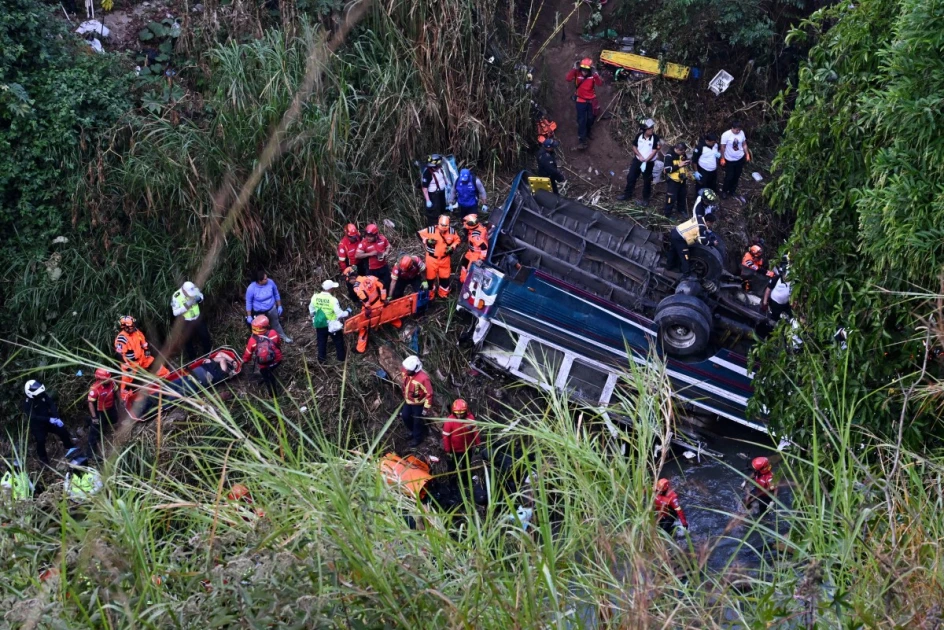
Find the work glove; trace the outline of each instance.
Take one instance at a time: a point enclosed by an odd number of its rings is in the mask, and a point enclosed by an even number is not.
[[[277,309],[277,315],[281,317],[283,313],[283,308],[282,306],[278,306]]]
[[[89,420],[91,425],[96,425],[96,427],[99,423],[99,419],[98,417],[93,415],[94,416],[90,416]]]
[[[449,210],[451,212],[455,211],[458,207],[459,206],[455,203],[451,203],[447,208],[447,210]]]
[[[430,238],[431,239],[426,239],[426,245],[430,247],[435,247],[436,243],[438,242],[434,239]]]
[[[341,316],[343,318],[349,317],[351,314],[351,310],[347,308]]]
[[[252,316],[248,315],[247,315],[245,319],[247,325],[251,325],[253,319]]]
[[[700,172],[696,172],[694,175],[695,180],[700,182],[702,178],[702,174]]]
[[[722,156],[720,151],[716,149],[714,152],[714,157],[715,155],[716,159],[720,159]]]
[[[426,203],[426,207],[427,209],[432,208],[433,205],[431,201],[427,200]]]
[[[421,284],[421,288],[424,290],[428,290],[428,283],[427,281],[423,281]]]
[[[648,162],[644,162],[641,164],[640,171],[643,173],[645,173],[648,165]]]
[[[62,428],[64,425],[63,421],[60,418],[56,417],[54,418],[50,418],[49,420],[50,424],[52,424],[57,427]]]
[[[485,214],[489,212],[489,208],[487,205],[483,204],[482,203],[481,209],[481,213]]]

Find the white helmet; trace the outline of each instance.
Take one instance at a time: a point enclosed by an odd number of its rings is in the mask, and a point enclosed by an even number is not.
[[[183,283],[182,288],[183,292],[189,295],[192,295],[198,292],[196,285],[193,282],[187,281]]]
[[[406,371],[411,372],[417,372],[422,369],[422,364],[419,358],[415,355],[411,355],[403,361],[402,366]]]
[[[45,386],[38,381],[34,380],[30,380],[26,382],[24,389],[27,397],[31,399],[45,391]]]

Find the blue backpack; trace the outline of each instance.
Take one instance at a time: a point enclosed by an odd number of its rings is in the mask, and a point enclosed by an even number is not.
[[[477,205],[478,196],[475,177],[471,173],[470,169],[462,169],[456,182],[455,187],[458,205],[468,207]]]

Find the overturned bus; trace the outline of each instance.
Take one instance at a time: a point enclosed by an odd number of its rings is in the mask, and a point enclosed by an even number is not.
[[[526,171],[517,175],[505,204],[493,213],[488,259],[474,265],[461,290],[457,306],[477,318],[471,336],[482,360],[531,384],[568,390],[588,404],[608,406],[629,358],[638,364],[646,364],[656,355],[663,360],[677,400],[692,411],[716,415],[764,432],[764,422],[747,417],[746,408],[752,392],[752,374],[745,357],[756,327],[767,318],[742,298],[740,280],[724,270],[723,251],[695,244],[691,249],[691,274],[686,277],[667,269],[662,235],[627,219],[618,218],[542,190],[532,191]]]

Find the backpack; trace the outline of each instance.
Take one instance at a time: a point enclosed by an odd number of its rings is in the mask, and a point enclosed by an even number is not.
[[[256,339],[257,345],[255,350],[255,354],[258,365],[263,366],[269,365],[275,361],[276,357],[274,345],[272,340],[270,337],[262,335],[252,335]]]

